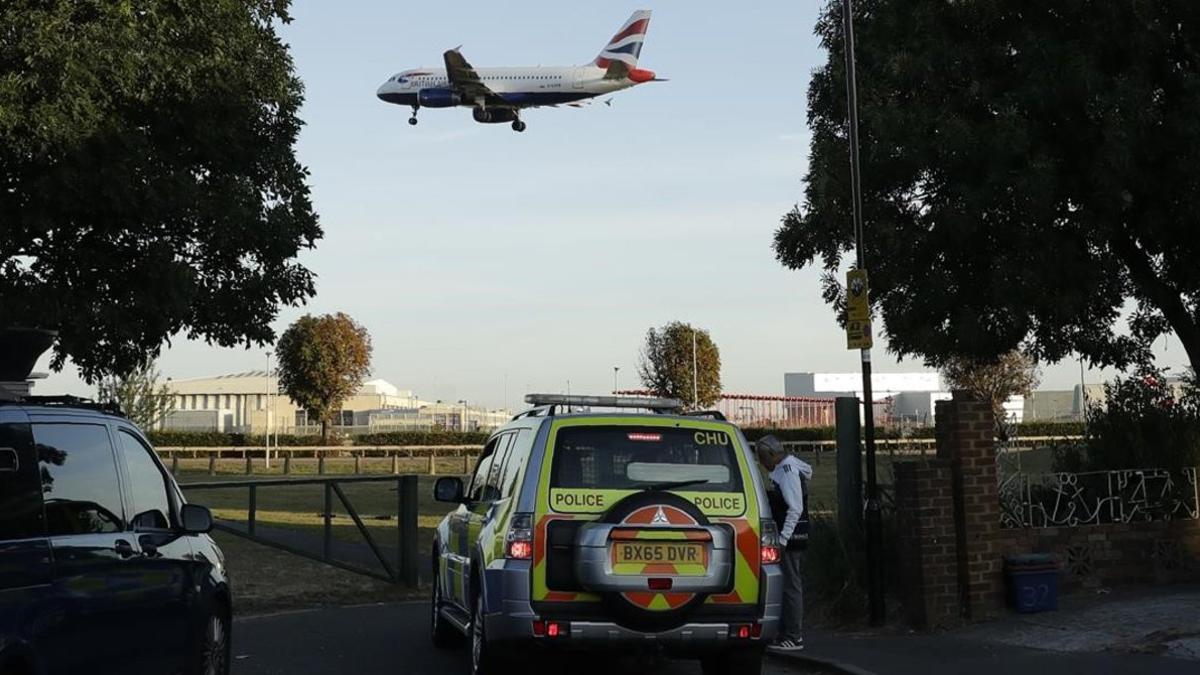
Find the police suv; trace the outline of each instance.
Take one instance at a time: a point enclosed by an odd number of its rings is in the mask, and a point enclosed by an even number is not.
[[[433,547],[432,639],[443,648],[470,638],[473,674],[502,672],[518,650],[529,659],[531,645],[550,651],[646,647],[669,655],[700,659],[705,673],[759,673],[765,644],[778,632],[782,592],[781,549],[760,474],[742,432],[717,413],[685,413],[675,400],[600,396],[529,395],[526,400],[537,407],[516,416],[489,439],[468,481],[449,476],[436,481],[435,498],[458,505],[439,525]],[[618,412],[590,412],[597,407]]]

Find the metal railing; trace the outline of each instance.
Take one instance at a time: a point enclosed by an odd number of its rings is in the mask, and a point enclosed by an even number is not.
[[[893,455],[924,456],[936,454],[936,438],[899,438],[897,439],[876,439],[877,450]],[[1009,448],[1023,450],[1055,444],[1081,442],[1083,437],[1079,436],[1031,436],[1012,439],[1007,442]],[[780,441],[784,448],[793,453],[813,453],[820,454],[836,451],[837,442],[833,440],[817,440],[815,441]]]
[[[1068,527],[1114,523],[1141,523],[1154,521],[1200,519],[1200,489],[1197,484],[1197,468],[1178,470],[1155,469],[1100,471],[1096,472],[1032,474],[1016,473],[1001,477],[999,492],[1001,503],[1001,525],[1007,528],[1035,528]]]
[[[269,461],[264,445],[239,447],[158,447],[156,451],[164,463],[170,466],[173,474],[178,475],[182,462],[190,460],[207,460],[207,473],[215,476],[222,461],[237,460],[242,463],[245,475],[251,475],[259,469],[267,470],[270,461],[286,475],[291,475],[296,460],[316,460],[316,475],[325,475],[330,460],[343,460],[354,463],[354,474],[360,474],[368,460],[390,460],[390,474],[412,473],[411,465],[418,460],[425,460],[424,473],[437,476],[439,462],[453,460],[462,461],[462,472],[453,471],[449,473],[469,473],[471,463],[481,450],[480,445],[424,446],[292,446],[271,447]],[[402,471],[401,461],[406,461],[410,468]]]
[[[179,486],[186,491],[215,490],[247,490],[247,521],[244,529],[218,521],[214,523],[214,529],[264,545],[352,572],[389,582],[414,587],[419,584],[418,559],[418,480],[414,475],[395,477],[339,477],[220,481],[183,483]],[[259,488],[300,485],[319,485],[323,487],[324,506],[322,514],[321,554],[316,554],[299,546],[260,536],[257,514]],[[364,523],[353,503],[342,489],[342,484],[381,483],[395,482],[397,495],[397,557],[393,564]],[[334,557],[333,514],[335,496],[350,517],[373,557],[383,569],[383,573]],[[303,530],[295,529],[294,540],[306,536]]]

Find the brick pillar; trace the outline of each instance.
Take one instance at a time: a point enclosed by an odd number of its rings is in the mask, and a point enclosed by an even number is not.
[[[1001,576],[999,502],[996,465],[995,424],[994,415],[988,403],[976,399],[966,392],[954,392],[952,400],[937,403],[936,415],[938,456],[950,463],[953,487],[955,519],[958,544],[958,582],[963,616],[971,621],[994,615],[1002,605],[1003,581]]]
[[[962,618],[958,579],[958,553],[952,469],[950,461],[943,459],[897,462],[894,466],[897,528],[899,537],[899,563],[904,607],[910,621],[918,627],[945,627],[960,623]]]

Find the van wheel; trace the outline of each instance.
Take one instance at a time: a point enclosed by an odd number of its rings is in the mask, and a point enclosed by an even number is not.
[[[463,636],[441,615],[441,609],[443,605],[443,598],[441,586],[441,575],[435,563],[431,596],[431,640],[434,646],[441,649],[450,648],[461,644]]]
[[[230,623],[228,613],[219,605],[214,604],[201,625],[193,646],[193,656],[185,671],[189,675],[229,675],[231,658]]]
[[[762,671],[764,654],[763,649],[744,649],[701,658],[701,668],[703,675],[760,675]]]

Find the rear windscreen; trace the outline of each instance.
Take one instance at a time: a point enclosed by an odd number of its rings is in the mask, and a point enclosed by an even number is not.
[[[656,484],[668,490],[672,484],[688,482],[685,491],[741,492],[742,482],[732,439],[729,434],[719,431],[678,428],[616,426],[580,426],[563,428],[558,431],[552,466],[551,487],[571,489],[642,489]]]

